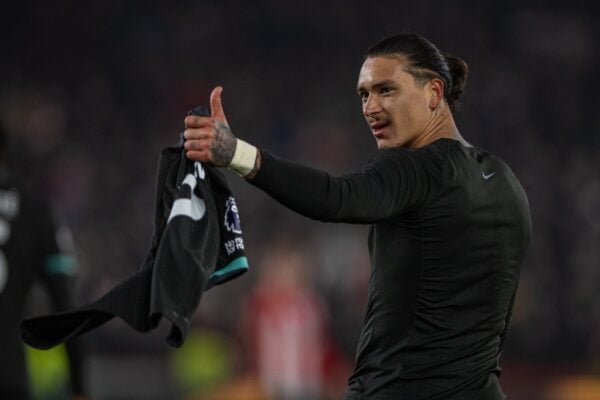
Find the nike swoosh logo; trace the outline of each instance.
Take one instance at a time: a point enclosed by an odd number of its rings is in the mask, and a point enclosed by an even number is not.
[[[486,180],[490,179],[493,175],[495,175],[496,172],[492,172],[492,173],[486,175],[482,170],[482,177]]]

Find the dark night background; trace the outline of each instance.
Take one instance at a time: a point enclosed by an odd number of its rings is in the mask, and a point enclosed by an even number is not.
[[[376,1],[287,2],[267,0],[253,2],[235,1],[122,2],[110,1],[1,2],[0,8],[0,119],[11,137],[14,162],[25,179],[51,200],[58,218],[73,231],[79,263],[78,298],[81,303],[96,298],[139,267],[148,249],[152,222],[154,174],[159,149],[178,140],[188,108],[207,103],[210,90],[217,84],[224,85],[223,103],[230,124],[236,136],[279,155],[337,173],[359,168],[377,149],[362,118],[355,86],[364,50],[385,36],[405,31],[424,34],[442,50],[465,58],[471,69],[457,124],[464,138],[508,161],[529,195],[535,234],[522,273],[509,341],[502,359],[505,390],[511,399],[599,399],[600,345],[600,115],[598,111],[600,27],[592,2],[494,2]],[[321,375],[317,398],[339,398],[352,359],[364,311],[368,268],[365,227],[317,223],[292,214],[232,174],[227,174],[238,199],[251,269],[245,276],[207,293],[197,313],[197,359],[186,361],[164,343],[165,330],[148,335],[134,334],[118,320],[85,337],[90,353],[87,378],[93,399],[229,398],[216,395],[223,386],[253,386],[238,398],[249,398],[267,387],[257,371],[256,353],[248,349],[244,314],[254,292],[269,278],[273,259],[289,250],[303,268],[290,267],[294,281],[319,304],[330,367]],[[213,367],[199,367],[209,352]],[[129,389],[123,389],[123,376],[127,376]],[[279,393],[281,399],[298,397]]]

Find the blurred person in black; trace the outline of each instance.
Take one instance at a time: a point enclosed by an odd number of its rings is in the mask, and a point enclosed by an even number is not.
[[[56,310],[66,309],[73,306],[72,293],[75,261],[73,257],[59,248],[57,237],[61,233],[53,221],[49,207],[43,199],[43,193],[31,191],[17,179],[7,164],[7,137],[0,126],[0,331],[0,399],[26,400],[31,398],[24,348],[20,337],[19,326],[25,311],[28,294],[35,281],[39,281],[45,288]],[[66,345],[70,365],[72,398],[84,400],[82,380],[82,352],[77,341]]]
[[[321,171],[280,159],[233,136],[222,108],[220,87],[213,89],[210,100],[212,112],[210,117],[188,116],[185,120],[185,146],[190,159],[230,168],[292,210],[320,221],[371,224],[368,243],[372,263],[366,316],[358,346],[355,367],[348,384],[346,399],[443,400],[458,399],[496,400],[505,398],[499,383],[499,360],[508,330],[520,269],[531,237],[531,222],[527,196],[508,165],[492,154],[468,143],[459,133],[453,116],[465,86],[468,70],[466,63],[457,57],[442,54],[430,41],[418,35],[404,34],[385,39],[368,50],[359,74],[357,89],[364,116],[371,129],[379,150],[361,171],[336,177]]]

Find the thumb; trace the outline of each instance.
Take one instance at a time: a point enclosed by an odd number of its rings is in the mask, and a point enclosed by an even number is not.
[[[222,104],[221,98],[221,94],[224,89],[220,86],[216,86],[212,91],[210,97],[211,116],[215,119],[225,121],[226,123],[226,119]]]

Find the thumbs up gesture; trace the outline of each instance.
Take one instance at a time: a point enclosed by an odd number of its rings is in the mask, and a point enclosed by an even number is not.
[[[186,155],[189,159],[207,163],[221,167],[230,165],[235,153],[237,141],[228,124],[223,108],[221,99],[222,87],[216,86],[211,93],[210,98],[211,116],[188,116],[185,118],[184,147],[186,151]]]

